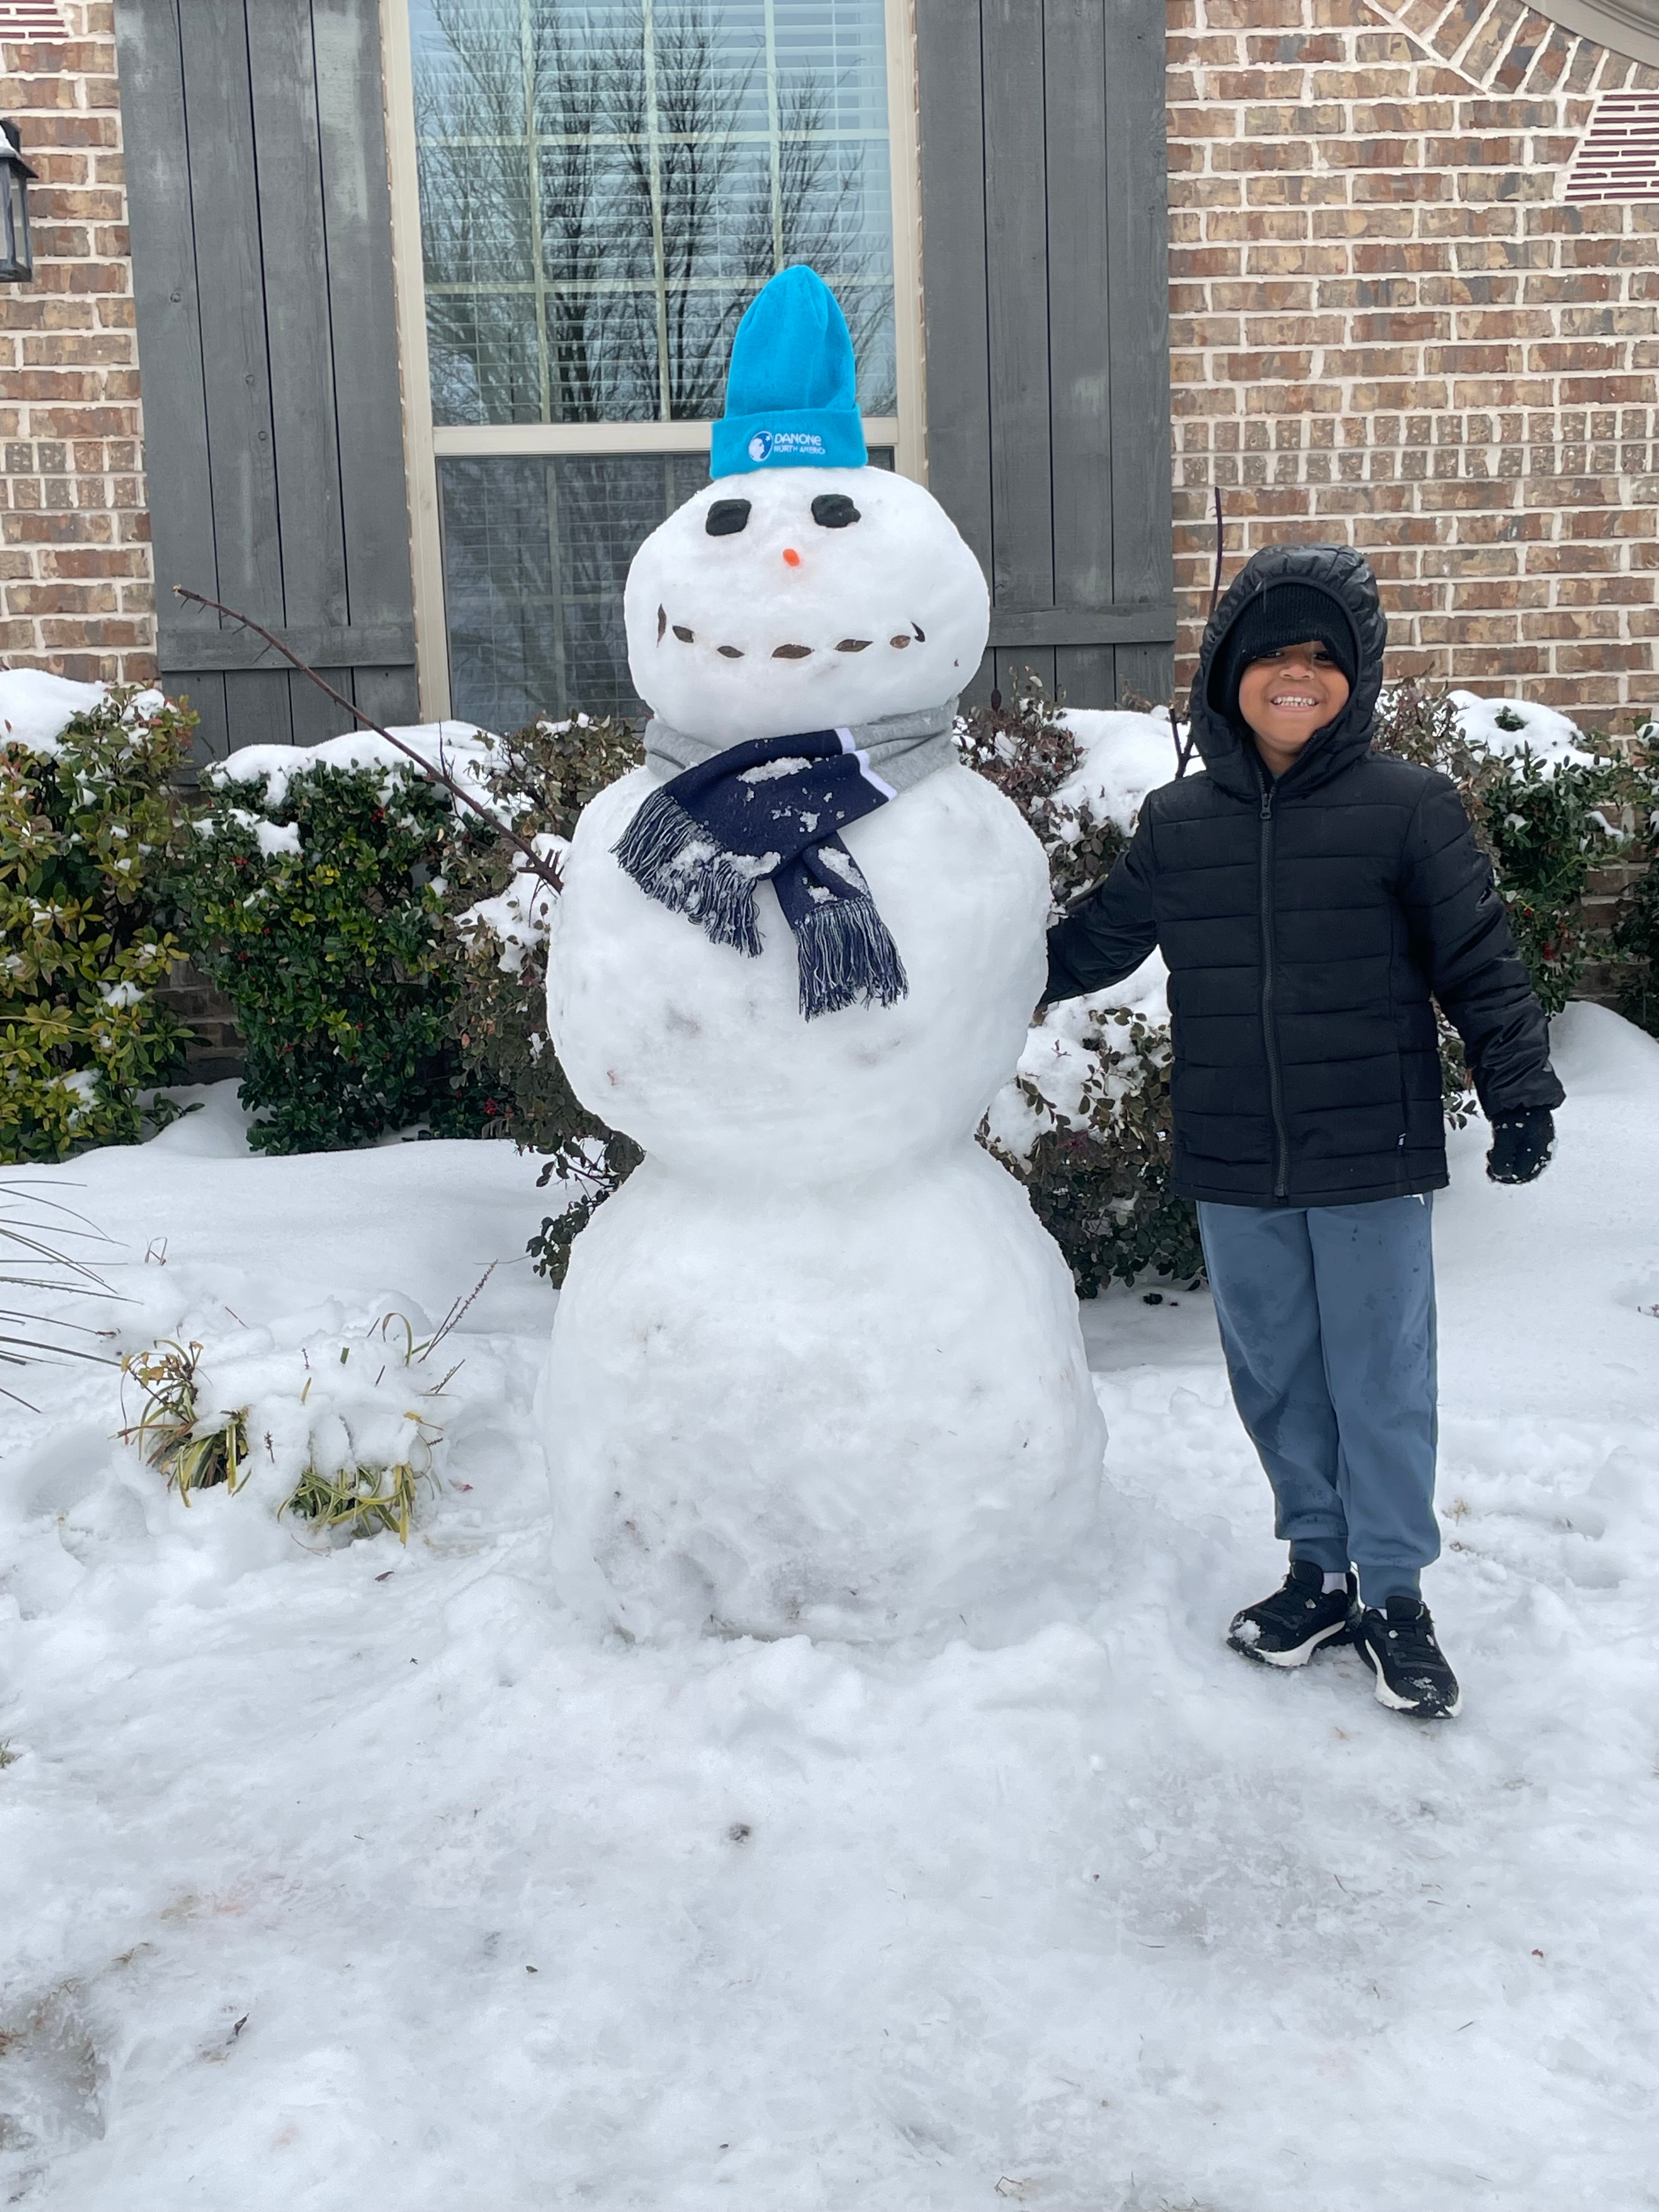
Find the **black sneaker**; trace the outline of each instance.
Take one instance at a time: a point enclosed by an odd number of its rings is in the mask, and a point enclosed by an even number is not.
[[[1304,1666],[1321,1646],[1347,1634],[1352,1610],[1356,1607],[1356,1578],[1349,1573],[1344,1589],[1327,1593],[1322,1590],[1323,1571],[1313,1562],[1292,1561],[1284,1586],[1272,1596],[1238,1613],[1232,1620],[1226,1640],[1231,1648],[1252,1659],[1279,1668]]]
[[[1462,1705],[1458,1681],[1438,1646],[1429,1608],[1418,1598],[1396,1595],[1389,1598],[1386,1611],[1365,1607],[1352,1636],[1361,1656],[1374,1671],[1376,1698],[1389,1709],[1426,1718],[1456,1716]]]

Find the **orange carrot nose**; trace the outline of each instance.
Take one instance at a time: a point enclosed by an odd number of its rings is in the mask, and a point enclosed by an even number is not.
[[[785,548],[781,556],[785,562],[793,568],[800,566],[801,556],[794,548]]]

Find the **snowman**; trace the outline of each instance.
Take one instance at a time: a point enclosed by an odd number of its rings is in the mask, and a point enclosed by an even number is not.
[[[958,763],[951,736],[956,696],[982,656],[989,623],[984,577],[951,522],[921,485],[866,464],[847,325],[823,281],[799,265],[771,280],[738,325],[708,485],[647,539],[632,564],[623,602],[632,679],[652,708],[644,764],[588,805],[568,853],[549,958],[550,1035],[581,1103],[642,1146],[645,1161],[577,1238],[557,1313],[544,1393],[561,1583],[636,1638],[685,1631],[867,1639],[1042,1619],[1060,1607],[1092,1528],[1104,1442],[1067,1270],[1018,1186],[975,1140],[983,1113],[1018,1060],[1044,979],[1048,880],[1042,849],[1010,802]]]

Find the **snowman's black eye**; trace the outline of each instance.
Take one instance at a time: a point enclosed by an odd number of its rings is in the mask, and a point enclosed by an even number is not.
[[[843,494],[819,495],[812,501],[811,513],[816,524],[828,529],[842,529],[860,520],[860,513],[850,497]]]
[[[744,499],[722,499],[713,503],[708,512],[705,526],[707,534],[716,537],[740,533],[745,529],[751,512],[751,502]]]

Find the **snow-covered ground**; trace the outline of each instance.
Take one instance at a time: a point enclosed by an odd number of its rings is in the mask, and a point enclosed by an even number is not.
[[[1098,1614],[995,1648],[908,1652],[694,1640],[654,1650],[590,1641],[550,1601],[534,1395],[553,1296],[516,1256],[540,1209],[531,1167],[503,1146],[425,1143],[291,1160],[247,1158],[229,1086],[154,1143],[23,1177],[61,1187],[117,1241],[123,1337],[341,1339],[391,1310],[435,1320],[494,1258],[504,1261],[453,1337],[442,1493],[413,1539],[318,1547],[252,1490],[179,1503],[118,1444],[116,1382],[101,1370],[21,1377],[43,1412],[3,1414],[0,1779],[0,2168],[9,2201],[82,2212],[465,2212],[550,2207],[965,2212],[975,2204],[1230,2211],[1659,2205],[1651,2123],[1659,2074],[1659,1047],[1600,1008],[1575,1006],[1557,1027],[1568,1102],[1559,1160],[1534,1188],[1496,1190],[1479,1176],[1482,1128],[1462,1133],[1440,1221],[1447,1554],[1430,1591],[1467,1688],[1464,1717],[1430,1730],[1384,1713],[1347,1656],[1286,1679],[1243,1666],[1219,1642],[1229,1611],[1277,1579],[1266,1488],[1231,1412],[1205,1297],[1110,1295],[1086,1316],[1111,1441]]]

